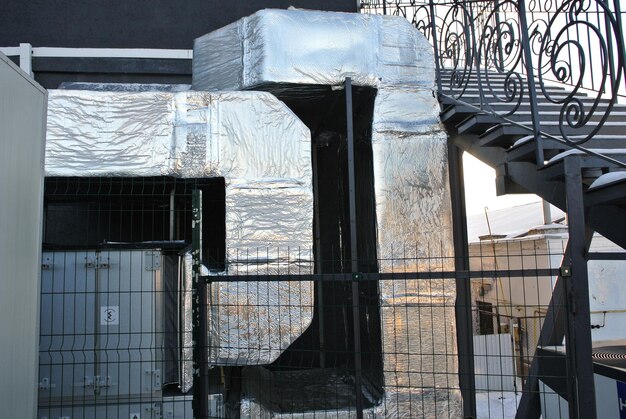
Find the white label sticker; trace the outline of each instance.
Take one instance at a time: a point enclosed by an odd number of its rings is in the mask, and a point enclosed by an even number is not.
[[[138,413],[131,413],[130,415],[130,419],[140,419],[140,414]]]
[[[100,324],[104,326],[115,325],[119,325],[119,306],[101,306]]]

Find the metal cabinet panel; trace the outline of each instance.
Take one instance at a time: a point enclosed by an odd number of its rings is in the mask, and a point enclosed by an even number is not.
[[[162,386],[163,340],[161,254],[159,250],[108,250],[104,251],[82,251],[44,252],[42,271],[40,361],[40,406],[56,404],[75,405],[94,402],[112,404],[140,398],[160,396]]]
[[[178,396],[163,397],[162,402],[162,411],[163,419],[194,419],[192,405],[193,396],[189,395],[182,395]],[[208,417],[214,419],[222,419],[227,418],[224,407],[224,403],[222,394],[208,394]]]
[[[88,265],[96,260],[96,252],[44,252],[43,257],[41,283],[39,396],[40,400],[64,400],[89,396],[92,392],[89,386],[90,377],[95,376],[95,326],[96,274],[94,269],[88,269]]]
[[[37,418],[40,419],[106,419],[117,418],[124,419],[128,418],[147,419],[163,419],[161,403],[121,403],[119,404],[97,405],[81,405],[44,408],[39,407]]]
[[[37,393],[35,385],[37,377],[37,353],[40,281],[38,263],[41,253],[42,209],[47,92],[0,52],[0,142],[2,149],[0,156],[0,331],[1,335],[0,356],[0,398],[1,416],[8,418],[33,418],[36,412],[35,408]]]
[[[170,397],[163,397],[162,411],[163,417],[165,419],[193,419],[192,401],[193,397],[189,395],[184,396]],[[209,417],[214,417],[209,411]],[[208,396],[211,398],[212,394]]]
[[[161,391],[162,384],[163,336],[162,304],[163,292],[160,264],[154,264],[154,254],[160,261],[160,252],[139,250],[127,251],[112,250],[100,253],[100,259],[107,264],[107,269],[101,269],[98,284],[98,304],[100,317],[98,323],[98,374],[104,385],[99,389],[102,396],[116,397],[153,396]]]

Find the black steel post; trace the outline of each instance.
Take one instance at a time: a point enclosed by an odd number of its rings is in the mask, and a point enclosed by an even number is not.
[[[456,295],[455,310],[459,367],[459,383],[463,400],[464,417],[476,417],[476,409],[473,340],[472,329],[471,280],[467,278],[456,278]],[[465,203],[462,155],[462,151],[449,140],[448,145],[448,155],[452,208],[454,249],[455,253],[455,271],[469,272],[469,257]]]
[[[315,223],[314,228],[316,253],[315,258],[315,267],[317,275],[322,273],[322,260],[321,237],[319,206],[319,183],[317,162],[318,146],[314,143],[312,146],[312,163],[314,176],[313,177],[314,207],[314,219]],[[317,313],[318,317],[319,347],[319,359],[321,368],[325,368],[325,362],[324,315],[323,284],[318,281],[315,284],[317,304],[318,308]]]
[[[192,407],[194,419],[208,418],[208,345],[206,307],[207,287],[205,280],[201,277],[202,257],[202,191],[193,189],[192,196],[192,258],[193,268],[192,307],[193,321],[192,325],[193,347],[193,402]]]
[[[532,53],[528,31],[529,26],[527,21],[525,0],[518,0],[518,10],[520,22],[520,29],[522,41],[523,57],[524,66],[527,75],[528,91],[528,95],[532,120],[533,126],[533,134],[535,141],[535,154],[536,164],[541,168],[544,164],[544,155],[542,142],[540,122],[538,108],[537,95],[532,58]]]
[[[567,327],[566,340],[566,354],[568,370],[568,380],[571,384],[571,388],[569,404],[570,418],[592,419],[596,417],[596,412],[592,355],[590,313],[588,276],[586,255],[587,249],[587,240],[585,222],[585,211],[583,199],[582,178],[580,160],[575,157],[565,157],[565,179],[567,206],[571,272],[571,276],[567,277],[566,286]]]
[[[429,9],[431,25],[433,47],[434,53],[435,67],[435,71],[437,88],[437,92],[438,98],[442,91],[442,86],[440,62],[440,58],[438,44],[437,32],[434,3],[434,0],[429,0]]]
[[[352,99],[352,87],[350,78],[345,78],[346,109],[348,160],[349,202],[350,227],[351,270],[353,274],[352,289],[352,303],[354,348],[356,407],[357,418],[362,419],[363,417],[361,347],[360,330],[360,309],[359,305],[360,301],[359,284],[358,265],[356,207],[355,165],[354,148],[353,118]]]

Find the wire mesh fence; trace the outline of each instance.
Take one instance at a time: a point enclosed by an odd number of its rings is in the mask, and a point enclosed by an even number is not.
[[[435,244],[408,245],[389,253],[393,257],[358,260],[359,272],[351,272],[351,263],[341,252],[336,259],[316,259],[317,248],[226,249],[225,240],[223,186],[195,180],[96,178],[85,180],[51,178],[46,181],[46,225],[42,265],[39,418],[344,417],[356,417],[359,403],[365,417],[463,417],[458,368],[457,317],[456,289],[458,282],[471,281],[476,392],[478,417],[496,418],[513,416],[528,374],[564,251],[564,238],[543,235],[483,242],[470,245],[470,271],[454,272],[454,257],[442,255]],[[207,299],[197,306],[206,320],[204,361],[194,356],[194,282],[192,233],[192,190],[203,188],[202,267],[198,277],[207,287]],[[193,375],[203,361],[207,363],[206,412],[193,411]],[[551,373],[554,379],[565,380],[565,369]],[[549,387],[540,387],[541,394],[553,396]],[[358,284],[358,300],[353,299],[354,285]]]
[[[187,356],[187,345],[183,313],[187,284],[183,282],[185,254],[191,240],[191,193],[193,189],[215,190],[205,204],[208,214],[218,217],[223,211],[223,197],[220,193],[220,179],[190,180],[167,178],[47,178],[45,184],[44,214],[44,239],[42,255],[38,418],[192,418],[192,396],[183,379],[186,364],[192,362]],[[208,256],[206,265],[219,270],[219,255]],[[224,228],[218,222],[207,228],[207,235]]]

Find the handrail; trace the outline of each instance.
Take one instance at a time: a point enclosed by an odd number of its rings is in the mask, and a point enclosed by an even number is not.
[[[541,136],[561,144],[566,147],[570,147],[572,149],[578,150],[590,156],[599,158],[618,167],[626,168],[626,163],[625,163],[610,156],[605,155],[594,150],[583,147],[577,144],[569,143],[563,139],[545,132],[540,131]],[[463,100],[454,99],[457,102],[462,105],[475,109],[477,113],[489,114],[489,115],[500,118],[505,122],[529,131],[529,135],[533,133],[533,128],[520,123],[492,112],[486,111],[470,103],[462,101]],[[443,93],[442,96],[452,99]]]
[[[582,147],[602,130],[617,102],[626,99],[625,66],[626,52],[623,26],[626,16],[620,7],[620,0],[367,0],[361,2],[361,11],[373,13],[385,12],[406,17],[434,44],[439,94],[469,104],[509,122],[523,103],[531,106],[532,126],[527,127],[535,137],[537,166],[544,165],[542,139],[547,138],[603,159],[625,169],[626,164]],[[545,133],[537,105],[542,102],[558,106],[558,136]],[[552,86],[566,87],[559,96],[553,92]],[[478,92],[469,89],[471,82],[477,86]]]

